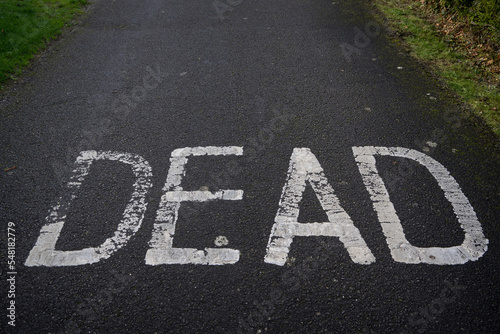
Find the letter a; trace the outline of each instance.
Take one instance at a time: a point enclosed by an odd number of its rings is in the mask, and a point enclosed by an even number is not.
[[[325,236],[338,237],[346,248],[353,262],[361,264],[370,264],[375,262],[375,258],[348,214],[340,205],[339,201],[327,179],[322,168],[314,155],[308,148],[295,148],[292,153],[286,182],[284,186],[277,213],[267,247],[267,253],[264,259],[266,263],[275,264],[281,266],[285,264],[294,236]],[[329,222],[315,223],[298,223],[299,205],[306,187],[306,181],[310,184],[328,218]]]

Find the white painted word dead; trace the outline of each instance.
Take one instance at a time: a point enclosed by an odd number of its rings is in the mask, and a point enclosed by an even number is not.
[[[485,237],[473,208],[455,180],[440,163],[426,155],[412,149],[364,146],[352,148],[362,179],[372,201],[393,259],[397,262],[412,264],[456,265],[479,259],[487,250],[488,241]],[[108,258],[125,245],[140,227],[147,207],[146,195],[151,187],[152,170],[148,162],[139,155],[117,152],[82,151],[76,161],[76,167],[67,186],[67,192],[49,212],[46,225],[42,227],[39,237],[25,262],[25,266],[72,266],[95,263]],[[281,266],[286,263],[294,236],[308,237],[323,236],[337,238],[343,245],[354,263],[368,265],[376,261],[358,229],[341,204],[315,155],[307,148],[295,148],[292,153],[286,180],[278,206],[278,210],[271,231],[264,262]],[[424,166],[436,180],[451,205],[466,237],[461,245],[450,247],[416,247],[410,244],[406,238],[400,221],[385,185],[376,167],[376,157],[384,155],[410,159]],[[190,156],[243,156],[243,148],[236,146],[182,147],[173,151],[170,160],[170,167],[164,187],[145,261],[147,265],[185,264],[218,265],[234,264],[240,260],[240,250],[222,247],[201,249],[172,247],[181,203],[189,201],[200,202],[219,200],[243,201],[244,190],[238,189],[228,189],[215,192],[205,191],[184,191],[181,185],[186,172],[186,165]],[[135,177],[132,196],[124,211],[122,219],[114,235],[97,247],[71,251],[57,251],[55,246],[65,222],[70,207],[93,162],[100,160],[111,160],[130,165]],[[300,210],[299,205],[308,182],[329,220],[325,222],[300,223],[298,219]],[[217,246],[227,245],[227,242],[221,242]]]

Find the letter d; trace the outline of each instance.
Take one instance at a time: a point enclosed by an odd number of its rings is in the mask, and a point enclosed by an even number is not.
[[[126,244],[131,237],[140,228],[147,204],[145,196],[151,186],[150,178],[152,174],[150,164],[140,156],[132,154],[107,151],[82,151],[76,161],[76,166],[68,183],[66,192],[52,209],[46,219],[48,223],[41,228],[40,236],[25,262],[25,266],[72,266],[95,263],[110,257],[114,252]],[[130,165],[135,177],[132,195],[124,211],[122,220],[113,236],[107,239],[99,247],[70,251],[59,251],[54,249],[66,219],[71,202],[77,197],[77,192],[88,173],[92,163],[98,160],[106,160],[117,161]]]

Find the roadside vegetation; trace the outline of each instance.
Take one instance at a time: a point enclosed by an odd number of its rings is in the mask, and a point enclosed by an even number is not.
[[[403,39],[414,57],[429,65],[434,72],[439,75],[443,83],[455,91],[472,110],[486,122],[496,135],[500,138],[500,0],[372,0],[376,6],[388,20],[390,28],[397,36]]]
[[[396,35],[402,38],[415,57],[429,65],[441,78],[444,83],[453,90],[486,122],[496,135],[500,138],[500,0],[371,0],[389,21],[389,25]],[[16,80],[22,70],[40,50],[60,34],[62,28],[70,24],[74,16],[82,12],[87,0],[0,0],[0,90],[7,79]]]
[[[45,47],[49,41],[57,37],[60,33],[62,28],[70,23],[72,18],[77,14],[81,13],[83,6],[87,3],[86,0],[0,0],[0,90],[5,82],[10,79],[16,80],[16,78],[21,72],[24,67],[28,64],[35,54]]]

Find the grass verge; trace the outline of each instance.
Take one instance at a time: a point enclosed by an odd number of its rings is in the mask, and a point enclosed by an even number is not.
[[[466,16],[458,13],[444,10],[437,11],[427,6],[425,1],[413,0],[373,0],[374,4],[388,20],[390,29],[404,40],[412,55],[416,58],[430,66],[432,70],[440,76],[442,82],[462,98],[464,102],[471,106],[472,111],[482,118],[495,134],[500,138],[500,56],[499,49],[500,33],[497,27],[487,24],[478,24]]]
[[[72,18],[77,14],[82,13],[82,7],[88,2],[85,0],[0,0],[0,90],[5,82],[10,79],[16,80],[17,77],[34,56],[38,52],[46,46],[49,41],[57,37],[60,33],[62,28],[70,23]]]

